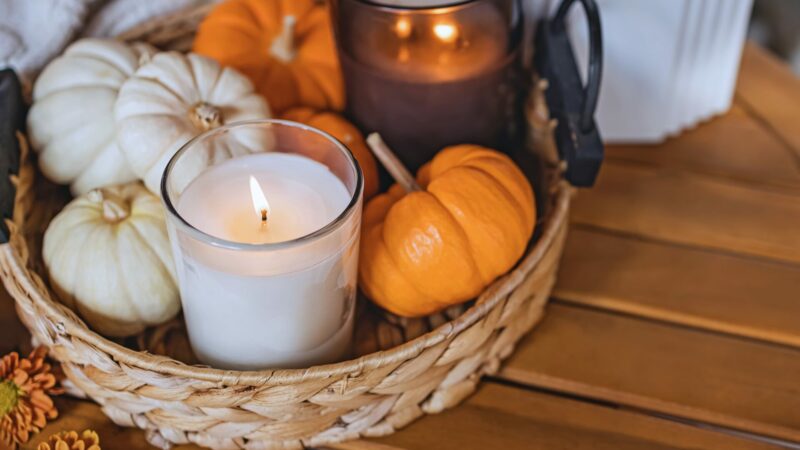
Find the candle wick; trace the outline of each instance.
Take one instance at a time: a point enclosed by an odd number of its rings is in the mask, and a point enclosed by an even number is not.
[[[267,221],[267,209],[261,209],[261,213],[262,225],[266,225]]]

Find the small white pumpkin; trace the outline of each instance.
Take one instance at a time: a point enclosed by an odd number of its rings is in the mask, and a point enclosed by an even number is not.
[[[115,117],[117,124],[117,140],[132,169],[152,192],[160,194],[160,181],[165,167],[170,159],[181,146],[197,135],[212,128],[235,121],[269,118],[271,114],[266,101],[254,91],[250,81],[232,68],[222,67],[212,59],[191,53],[186,55],[175,52],[163,52],[155,55],[150,62],[144,65],[122,86],[115,108]],[[249,153],[269,150],[272,141],[265,135],[260,138],[237,143],[237,146],[221,145],[210,150],[209,158],[221,157],[216,152],[227,154],[243,152]]]
[[[44,235],[43,256],[53,288],[63,302],[78,312],[92,328],[104,335],[121,337],[139,333],[149,326],[163,323],[176,315],[180,308],[180,301],[165,221],[165,211],[158,196],[151,194],[139,181],[122,185],[95,190],[73,200],[52,220]]]
[[[31,144],[38,153],[41,170],[50,179],[61,184],[71,184],[72,194],[79,195],[95,188],[128,182],[137,179],[116,144],[113,108],[120,87],[135,71],[140,64],[155,53],[155,49],[145,44],[128,45],[114,40],[98,39],[83,39],[68,47],[63,55],[53,60],[40,75],[33,88],[33,103],[28,118],[28,128]]]

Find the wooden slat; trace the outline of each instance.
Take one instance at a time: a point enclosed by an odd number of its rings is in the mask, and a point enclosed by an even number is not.
[[[426,417],[395,434],[387,437],[339,444],[333,447],[344,450],[459,449],[556,450],[560,449],[625,450],[643,449],[668,450],[708,448],[708,449],[755,450],[775,448],[767,445],[630,412],[487,382],[464,404],[457,408],[438,415]],[[146,443],[143,432],[134,429],[117,427],[104,417],[98,406],[86,401],[59,399],[58,404],[63,416],[49,425],[22,449],[35,449],[37,444],[59,430],[92,428],[99,432],[104,449],[144,450],[153,448]],[[200,450],[196,445],[175,446],[175,450]]]
[[[628,238],[592,229],[573,227],[569,234],[554,296],[569,301],[625,313],[800,347],[800,267],[690,248]]]
[[[605,164],[594,189],[581,191],[574,201],[571,217],[574,223],[589,225],[676,243],[771,258],[796,264],[800,262],[800,191],[774,188],[759,188],[684,172],[611,161]]]
[[[486,382],[476,395],[462,406],[438,415],[427,417],[388,437],[344,444],[336,447],[345,450],[426,450],[430,449],[445,450],[490,449],[519,450],[634,450],[774,448],[763,444],[736,439],[716,432],[711,432],[634,413],[494,384]]]
[[[574,306],[551,304],[543,322],[521,344],[501,372],[501,376],[512,381],[573,393],[615,403],[794,441],[800,442],[800,351],[788,348]]]
[[[465,449],[503,448],[508,449],[678,449],[701,448],[752,449],[772,448],[764,445],[659,419],[511,387],[507,387],[489,383],[483,386],[476,395],[456,409],[420,421],[394,435],[379,439],[344,444],[339,448],[381,450],[442,448]],[[147,444],[141,431],[133,429],[117,427],[106,418],[96,404],[60,397],[57,401],[61,413],[60,418],[49,425],[27,445],[22,449],[35,449],[37,444],[51,434],[61,430],[91,428],[98,431],[109,449],[143,450],[152,448]],[[0,301],[0,333],[11,338],[1,343],[23,341],[26,335],[13,314],[10,299],[4,296]],[[176,446],[175,450],[198,450],[195,445]]]
[[[687,170],[752,183],[800,187],[800,169],[797,164],[795,156],[782,140],[775,136],[774,132],[739,106],[735,105],[729,113],[682,134],[677,138],[670,139],[660,145],[629,145],[608,147],[606,154],[608,160],[619,160],[632,161],[674,169]]]
[[[785,64],[769,53],[753,44],[747,44],[743,56],[742,65],[736,90],[737,101],[745,105],[752,112],[759,117],[782,138],[786,145],[793,150],[797,157],[795,165],[800,164],[800,114],[800,78],[793,74]]]

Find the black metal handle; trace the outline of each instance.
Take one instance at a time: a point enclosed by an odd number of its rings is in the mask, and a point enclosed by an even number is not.
[[[603,55],[602,50],[602,38],[599,13],[598,8],[594,0],[579,0],[583,6],[587,20],[589,43],[588,66],[587,80],[583,92],[583,104],[580,123],[582,132],[589,132],[593,124],[593,118],[596,110],[599,94],[602,70]],[[564,0],[559,7],[556,14],[552,20],[552,27],[565,30],[566,15],[576,0]]]
[[[594,0],[580,0],[586,12],[589,30],[589,58],[587,82],[583,85],[565,24],[566,15],[576,0],[563,0],[552,20],[544,20],[540,23],[537,31],[534,61],[537,70],[541,76],[549,81],[549,87],[545,94],[551,115],[558,123],[555,132],[556,143],[561,157],[566,163],[566,178],[575,186],[593,186],[604,156],[604,147],[594,120],[594,113],[597,106],[602,72],[602,37],[599,11]]]
[[[18,174],[20,162],[20,150],[17,132],[23,131],[25,116],[25,104],[23,100],[20,82],[15,73],[10,69],[0,70],[0,243],[7,243],[10,238],[10,233],[4,219],[12,219],[16,190],[10,179],[10,174]]]

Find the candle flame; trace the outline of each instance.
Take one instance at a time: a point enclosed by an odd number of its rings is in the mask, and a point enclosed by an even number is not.
[[[433,30],[434,34],[442,41],[446,43],[451,43],[455,42],[458,38],[458,30],[456,26],[451,23],[444,22],[433,25]]]
[[[270,207],[261,187],[255,177],[251,175],[249,181],[253,206],[256,214],[262,222],[266,222]]]
[[[395,22],[395,26],[394,28],[396,33],[399,38],[404,39],[408,38],[411,35],[412,29],[411,21],[405,17],[401,17]]]

